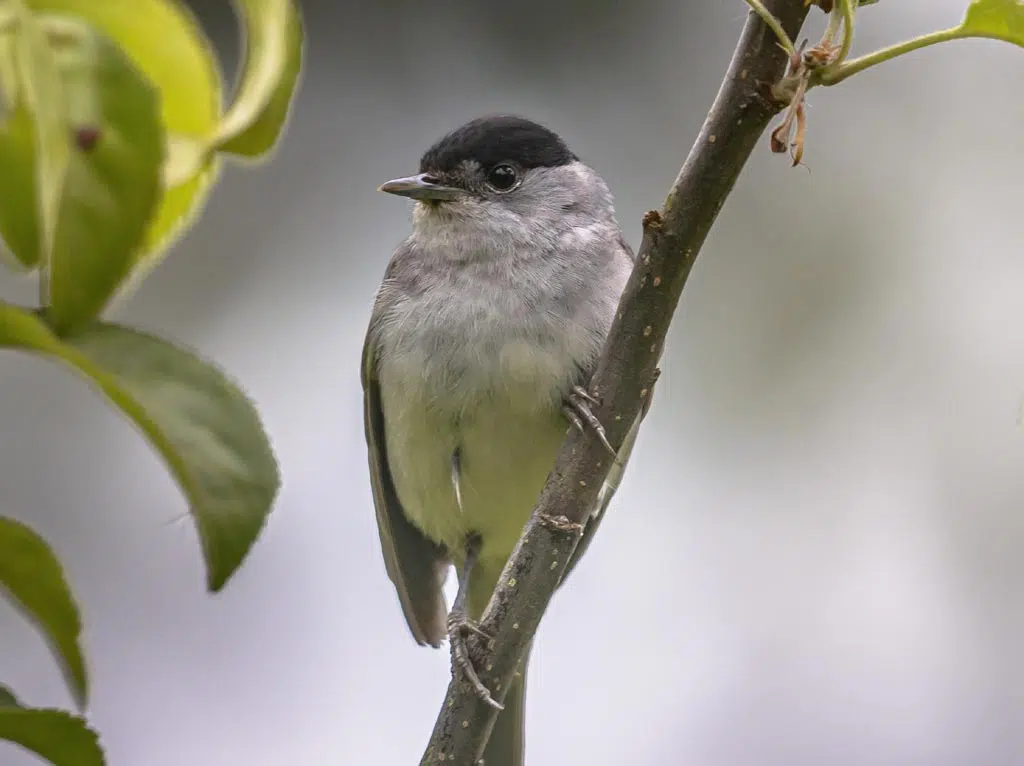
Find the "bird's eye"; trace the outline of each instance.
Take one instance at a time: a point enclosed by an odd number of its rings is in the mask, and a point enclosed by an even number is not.
[[[518,180],[518,176],[515,170],[511,165],[505,164],[499,164],[492,168],[487,175],[487,182],[495,191],[503,192],[511,190],[516,184]]]

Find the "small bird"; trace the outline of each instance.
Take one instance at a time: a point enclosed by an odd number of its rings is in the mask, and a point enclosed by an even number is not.
[[[421,156],[419,174],[385,182],[379,190],[414,199],[411,235],[395,250],[375,299],[363,352],[364,416],[374,503],[387,572],[395,585],[408,626],[418,643],[437,647],[449,636],[455,666],[486,700],[491,697],[465,652],[465,639],[486,607],[502,570],[532,512],[569,427],[590,428],[615,453],[589,406],[597,401],[585,388],[609,331],[635,258],[616,221],[611,193],[601,177],[577,157],[557,134],[531,120],[500,114],[475,119],[442,137]],[[522,766],[526,659],[506,696],[482,760],[488,766]],[[569,568],[583,552],[619,480],[635,438],[637,422],[624,441]],[[453,562],[460,573],[458,594],[449,616],[442,587]]]

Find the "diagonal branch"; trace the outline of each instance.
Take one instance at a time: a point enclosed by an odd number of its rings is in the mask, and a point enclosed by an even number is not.
[[[602,403],[594,409],[613,445],[621,445],[631,425],[644,410],[657,374],[657,365],[669,325],[691,268],[717,216],[762,133],[782,105],[770,102],[769,90],[784,74],[787,58],[776,37],[757,15],[750,13],[719,92],[700,133],[661,210],[648,212],[644,218],[644,233],[636,264],[589,389]],[[493,638],[486,647],[476,635],[470,638],[470,652],[481,677],[497,700],[502,700],[566,566],[611,465],[606,450],[595,436],[571,428],[534,512],[506,566],[480,625]],[[453,679],[420,766],[445,762],[466,766],[479,760],[497,715],[467,684]],[[803,0],[765,0],[764,5],[777,18],[792,39],[798,33],[809,9]]]

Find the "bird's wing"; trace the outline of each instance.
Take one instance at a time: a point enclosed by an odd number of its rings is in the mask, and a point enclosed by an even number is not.
[[[364,425],[368,451],[371,485],[380,540],[387,572],[397,591],[405,618],[417,643],[438,647],[447,634],[446,624],[447,610],[442,588],[450,563],[450,557],[445,548],[428,539],[408,519],[397,496],[388,462],[385,435],[385,421],[375,358],[376,346],[373,331],[374,323],[372,319],[362,353],[362,382],[364,394]],[[380,316],[375,306],[374,317]]]
[[[611,468],[600,491],[596,511],[586,524],[581,538],[573,552],[568,565],[562,576],[563,583],[588,547],[619,485],[632,451],[638,432],[640,424],[646,415],[653,396],[648,396],[642,410],[630,428],[617,454],[618,460]],[[634,253],[624,238],[620,235],[618,244],[632,265],[635,259]],[[588,374],[583,381],[590,380]]]

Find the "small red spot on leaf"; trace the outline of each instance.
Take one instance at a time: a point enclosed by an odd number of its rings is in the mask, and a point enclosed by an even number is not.
[[[100,129],[96,127],[81,127],[74,130],[76,146],[83,151],[91,151],[97,143],[101,134]]]

